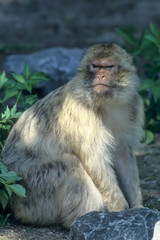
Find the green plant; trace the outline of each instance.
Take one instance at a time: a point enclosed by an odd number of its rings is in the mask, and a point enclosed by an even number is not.
[[[13,171],[8,171],[6,167],[4,166],[2,162],[0,162],[0,203],[3,210],[5,210],[6,206],[7,206],[9,199],[12,195],[13,192],[20,197],[25,197],[25,190],[21,185],[16,183],[18,181],[22,179]]]
[[[0,73],[0,104],[2,104],[5,113],[1,113],[0,118],[0,153],[2,149],[5,141],[12,127],[17,120],[21,115],[24,109],[28,108],[29,107],[37,100],[37,96],[36,94],[32,95],[32,88],[39,82],[43,80],[48,80],[48,76],[44,73],[40,72],[37,72],[32,75],[31,76],[31,71],[28,65],[25,65],[23,71],[23,75],[22,75],[15,73],[11,73],[12,78],[8,78],[5,72]],[[7,104],[11,99],[13,103],[14,101],[14,105],[13,107],[9,108]],[[21,110],[17,111],[17,105],[19,104]],[[24,94],[24,90],[28,92],[30,94],[28,95]]]
[[[136,56],[139,61],[139,66],[141,63],[141,69],[143,69],[140,74],[142,80],[140,84],[139,91],[144,101],[145,111],[146,115],[145,130],[145,141],[147,144],[151,143],[154,139],[154,134],[160,131],[160,30],[156,26],[151,23],[150,25],[150,29],[144,29],[139,39],[138,39],[133,35],[132,31],[125,28],[116,28],[117,33],[121,35],[125,40],[128,44],[128,50],[135,60]]]
[[[0,115],[0,153],[2,152],[3,146],[8,135],[12,127],[17,120],[21,115],[24,110],[32,105],[37,99],[37,95],[32,95],[32,88],[39,82],[43,80],[48,80],[48,77],[45,73],[37,72],[32,75],[29,66],[25,64],[23,72],[23,75],[12,73],[9,75],[12,77],[7,77],[5,72],[0,73],[0,97],[1,111],[4,111]],[[0,160],[0,206],[4,211],[13,192],[20,197],[25,197],[25,189],[21,185],[16,183],[22,179],[13,171],[8,171]],[[6,216],[0,215],[0,221],[4,223],[9,215]],[[12,107],[8,107],[8,103],[12,102]],[[20,110],[16,110],[18,105],[19,105]],[[27,91],[30,95],[25,95]]]

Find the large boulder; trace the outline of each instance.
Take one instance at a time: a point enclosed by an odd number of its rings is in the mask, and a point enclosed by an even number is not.
[[[160,214],[157,210],[153,210],[146,208],[139,208],[135,209],[130,209],[125,211],[117,212],[91,212],[81,217],[72,223],[70,232],[70,236],[71,240],[130,240],[160,240],[159,236],[160,232],[159,225],[160,218]],[[154,231],[154,238],[153,236],[153,232]],[[154,228],[155,226],[155,232]]]
[[[62,47],[56,47],[58,48],[53,48],[45,50],[42,50],[34,53],[21,55],[12,55],[7,57],[5,61],[3,66],[6,71],[9,72],[13,72],[20,73],[20,75],[23,71],[23,68],[26,63],[31,67],[32,72],[41,71],[46,73],[50,76],[51,80],[47,82],[43,82],[38,85],[39,88],[43,88],[43,93],[44,95],[51,91],[52,90],[64,84],[73,77],[76,72],[77,66],[79,62],[82,57],[84,51],[82,49],[78,48],[69,49]]]

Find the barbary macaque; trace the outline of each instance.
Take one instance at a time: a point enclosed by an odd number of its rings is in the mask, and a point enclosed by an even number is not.
[[[23,179],[22,184],[26,189],[26,198],[12,197],[11,206],[16,218],[25,223],[41,225],[61,224],[68,229],[73,221],[79,217],[91,211],[120,211],[129,208],[142,207],[142,199],[139,184],[139,179],[137,166],[133,151],[138,147],[141,138],[143,122],[143,106],[142,101],[136,90],[138,78],[130,56],[127,52],[115,44],[97,44],[87,50],[78,68],[77,73],[74,78],[65,85],[55,90],[26,110],[12,129],[4,147],[3,154],[3,162],[9,169],[17,172]]]

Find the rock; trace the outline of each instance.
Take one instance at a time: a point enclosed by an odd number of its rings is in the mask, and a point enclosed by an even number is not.
[[[38,85],[39,88],[44,88],[43,91],[44,96],[46,94],[52,90],[64,84],[73,77],[76,71],[77,67],[78,64],[82,56],[84,51],[82,49],[78,48],[69,49],[61,47],[56,47],[58,48],[53,48],[45,50],[42,50],[31,54],[19,55],[12,55],[7,57],[5,61],[3,66],[6,71],[9,72],[13,72],[20,73],[20,75],[23,71],[23,68],[26,63],[30,66],[32,72],[40,71],[43,72],[47,73],[51,78],[51,80],[47,82],[43,82]]]
[[[136,209],[130,209],[125,211],[117,212],[91,212],[85,215],[74,221],[71,227],[70,234],[70,239],[73,240],[102,240],[151,240],[160,240],[160,238],[156,238],[156,236],[152,239],[153,235],[153,230],[156,223],[158,221],[160,221],[160,215],[157,210],[153,210],[146,208],[138,208]],[[159,222],[158,222],[155,228],[155,235],[159,234]]]
[[[160,240],[160,221],[156,222],[156,223],[154,227],[154,231],[152,240]]]

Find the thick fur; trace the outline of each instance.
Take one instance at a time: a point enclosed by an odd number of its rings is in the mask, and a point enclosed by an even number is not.
[[[22,183],[26,189],[26,198],[13,197],[11,206],[16,218],[19,219],[24,223],[28,223],[42,225],[48,225],[56,223],[60,223],[69,228],[71,224],[76,218],[89,212],[95,210],[119,211],[131,207],[141,207],[142,201],[137,166],[133,152],[138,145],[142,134],[143,116],[143,106],[142,101],[136,90],[137,75],[130,56],[122,49],[116,45],[99,44],[89,49],[82,60],[78,69],[76,76],[64,86],[50,93],[43,99],[39,101],[26,111],[23,114],[11,131],[4,148],[3,153],[3,162],[7,165],[9,169],[17,172],[23,179]],[[92,89],[86,87],[86,83],[89,75],[88,70],[88,65],[93,58],[99,56],[112,58],[117,61],[120,67],[117,74],[116,80],[117,88],[113,89],[110,95],[100,95],[93,93]]]

